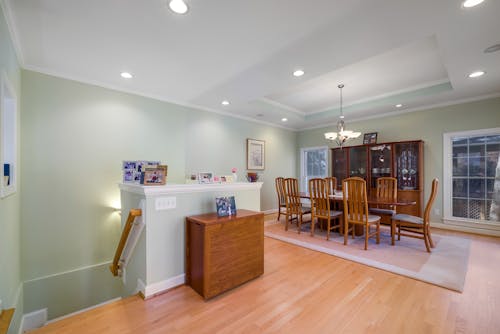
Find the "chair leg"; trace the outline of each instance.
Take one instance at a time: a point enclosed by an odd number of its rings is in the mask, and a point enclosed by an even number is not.
[[[427,236],[427,234],[424,227],[424,235],[423,237],[425,244],[427,252],[431,253],[429,252],[431,252],[429,245],[429,242]]]
[[[363,249],[367,250],[368,245],[369,231],[369,225],[367,225],[369,224],[365,225],[365,248]]]
[[[285,216],[286,220],[285,225],[285,231],[288,231],[289,218],[289,214],[287,213]]]
[[[400,224],[396,227],[398,227],[398,241],[400,241],[400,236],[401,238],[400,232],[401,228],[400,230],[401,226]]]
[[[344,245],[347,245],[348,235],[348,224],[349,223],[345,222],[344,227]]]
[[[328,241],[329,239],[331,224],[331,220],[329,217],[327,220],[327,236],[326,240]]]
[[[298,232],[299,235],[301,232],[301,226],[302,220],[298,218],[300,217],[297,215]]]
[[[315,221],[312,217],[311,219],[311,230],[310,234],[313,238],[314,234],[315,224]],[[316,222],[320,223],[319,222],[318,217],[317,219],[316,217]]]
[[[391,245],[394,246],[395,244],[395,240],[394,236],[395,232],[395,222],[392,218],[391,221]]]
[[[281,206],[279,206],[278,214],[277,221],[280,221],[281,210]]]
[[[381,221],[377,222],[376,229],[376,243],[379,244],[380,244],[380,222]]]
[[[433,240],[432,240],[429,226],[427,226],[427,234],[430,245],[431,248],[435,248],[435,246]]]

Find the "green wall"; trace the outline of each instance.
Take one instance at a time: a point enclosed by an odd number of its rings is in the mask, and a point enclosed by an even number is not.
[[[116,294],[118,279],[93,280],[93,284],[74,286],[70,280],[57,277],[81,271],[81,275],[101,277],[99,273],[88,273],[89,269],[100,271],[98,264],[111,260],[120,234],[120,218],[112,209],[119,201],[119,190],[117,185],[121,180],[121,160],[160,160],[168,165],[168,183],[184,183],[186,173],[202,171],[211,171],[217,174],[229,174],[232,167],[237,167],[240,178],[244,176],[246,163],[246,137],[266,140],[266,168],[264,172],[260,206],[264,210],[276,208],[273,179],[279,175],[296,175],[296,132],[289,131],[207,112],[28,71],[22,71],[22,173],[22,278],[30,282],[24,295],[25,313],[49,306],[49,317],[57,316],[59,312],[51,312],[50,307],[78,288],[81,295],[92,290],[99,291],[94,298],[68,304],[67,311],[96,304]],[[61,283],[56,290],[51,288],[57,278]],[[54,292],[49,296],[41,293],[44,288]]]
[[[0,200],[0,298],[4,304],[4,308],[16,307],[14,321],[11,325],[9,334],[17,331],[23,310],[22,297],[22,287],[20,273],[20,248],[19,244],[20,238],[20,197],[19,186],[21,179],[19,176],[19,154],[18,152],[17,171],[17,193]],[[12,42],[10,38],[3,11],[0,6],[0,72],[6,75],[13,87],[19,102],[20,96],[20,69]],[[20,112],[20,108],[18,106],[18,116]],[[18,136],[20,132],[18,127]]]
[[[378,132],[378,142],[400,141],[418,139],[424,140],[424,166],[425,170],[424,179],[425,186],[424,201],[426,202],[430,193],[430,183],[433,178],[443,179],[443,133],[459,131],[500,127],[500,98],[436,108],[387,117],[356,122],[350,122],[346,115],[346,128],[364,133],[371,132]],[[324,132],[330,131],[336,127],[332,125],[328,127],[303,131],[298,134],[298,146],[297,157],[300,153],[300,148],[325,145]],[[431,220],[440,223],[443,211],[442,192],[442,181],[433,209],[439,209],[440,214],[436,215],[433,210]],[[348,145],[355,145],[362,144],[362,137],[353,141]]]

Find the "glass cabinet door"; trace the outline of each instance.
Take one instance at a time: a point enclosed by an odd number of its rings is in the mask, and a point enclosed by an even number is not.
[[[347,149],[332,149],[332,176],[337,177],[337,189],[342,189],[342,180],[347,178]]]
[[[398,189],[405,190],[415,190],[419,188],[419,180],[421,171],[419,169],[419,142],[407,142],[405,143],[398,143],[394,144],[395,150],[395,172],[398,184]]]
[[[349,177],[360,177],[366,180],[367,170],[367,165],[368,167],[367,161],[368,157],[367,152],[367,146],[361,146],[359,147],[351,147],[349,150]]]
[[[370,155],[371,177],[371,188],[376,188],[377,184],[377,179],[380,177],[390,177],[392,174],[392,149],[391,145],[383,145],[370,146],[369,151]]]

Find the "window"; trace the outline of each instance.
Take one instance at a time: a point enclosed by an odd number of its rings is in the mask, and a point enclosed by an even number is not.
[[[328,166],[327,162],[328,156],[328,147],[315,147],[311,148],[301,148],[301,190],[308,192],[308,181],[313,178],[323,178],[328,176]]]
[[[500,227],[500,128],[492,129],[444,134],[444,204],[445,222],[461,222],[483,228],[493,228]]]
[[[17,100],[12,86],[9,82],[5,73],[2,73],[0,87],[0,172],[0,197],[5,197],[16,192],[16,164],[17,148],[16,141],[17,119]]]

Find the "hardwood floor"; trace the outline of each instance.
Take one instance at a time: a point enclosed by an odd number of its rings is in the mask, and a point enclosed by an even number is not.
[[[189,287],[183,286],[146,301],[134,296],[54,323],[30,333],[251,333],[479,333],[500,333],[500,239],[449,232],[442,232],[449,235],[458,235],[472,239],[469,267],[464,292],[459,293],[408,278],[271,239],[265,237],[265,272],[262,277],[206,302]]]

